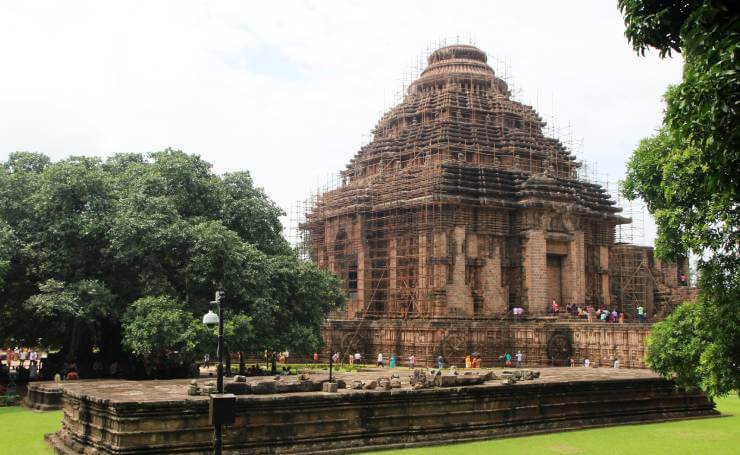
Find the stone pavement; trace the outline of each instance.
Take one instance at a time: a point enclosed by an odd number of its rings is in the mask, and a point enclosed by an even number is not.
[[[207,396],[187,396],[187,390],[191,379],[130,381],[124,380],[89,380],[38,383],[34,386],[41,388],[55,389],[62,388],[74,395],[101,403],[113,404],[128,403],[167,402],[187,400],[208,400]],[[568,368],[549,368],[537,368],[541,373],[541,377],[530,382],[541,383],[576,383],[582,381],[596,381],[657,378],[650,370],[639,369],[587,368],[582,367]],[[410,388],[409,379],[412,374],[409,368],[365,368],[358,372],[351,373],[343,372],[334,374],[334,378],[343,380],[348,384],[355,380],[369,381],[384,377],[389,377],[393,373],[399,374],[403,388]],[[314,370],[310,375],[312,379],[319,380],[328,379],[327,371]],[[281,396],[292,395],[296,396],[318,394],[324,392],[296,392],[292,393],[272,394]],[[253,383],[270,379],[272,376],[247,377],[247,382]],[[338,389],[340,394],[362,393],[373,392],[364,390]],[[196,381],[201,387],[209,383],[215,383],[215,378],[202,378]],[[472,371],[486,372],[493,371],[498,377],[504,369],[481,369]],[[499,379],[486,382],[486,386],[504,386]],[[283,376],[281,381],[299,381],[298,376]],[[252,397],[261,397],[268,398],[273,395],[248,395]],[[233,378],[225,378],[227,384]],[[459,370],[462,374],[465,370]]]

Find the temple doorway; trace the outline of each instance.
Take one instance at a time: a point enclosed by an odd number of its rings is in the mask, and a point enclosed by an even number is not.
[[[560,306],[562,304],[562,272],[563,256],[559,255],[549,254],[547,256],[547,292],[548,312],[549,310],[549,305],[554,298]]]

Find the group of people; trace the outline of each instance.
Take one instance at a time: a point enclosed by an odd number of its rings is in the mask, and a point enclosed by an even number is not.
[[[2,350],[2,356],[0,356],[0,372],[4,375],[9,374],[11,370],[15,370],[16,376],[25,380],[35,380],[40,379],[41,360],[39,354],[35,349],[16,347]]]
[[[583,367],[588,368],[596,367],[596,365],[592,363],[590,359],[586,357],[583,362]],[[620,361],[617,357],[612,360],[612,364],[613,368],[618,369],[620,368]],[[574,368],[576,364],[576,360],[575,359],[571,357],[570,360],[570,368]]]
[[[481,366],[481,358],[480,354],[476,352],[476,353],[466,355],[465,360],[465,367],[468,368],[480,368]]]
[[[620,312],[615,309],[609,310],[606,308],[599,308],[597,309],[590,305],[585,307],[575,304],[567,304],[565,308],[567,314],[582,319],[586,319],[588,322],[599,321],[607,323],[624,323],[626,316],[624,312]],[[641,305],[637,307],[637,315],[639,322],[645,322],[646,316],[644,307]],[[553,299],[551,305],[551,312],[557,316],[560,312],[560,308],[555,299]]]
[[[513,367],[520,368],[523,360],[523,355],[519,349],[514,356],[508,351],[498,357],[502,367]]]

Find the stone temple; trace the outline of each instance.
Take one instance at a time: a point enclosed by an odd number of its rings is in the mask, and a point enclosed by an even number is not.
[[[624,311],[628,322],[636,322],[636,307],[643,304],[652,320],[668,313],[677,302],[693,293],[689,286],[678,286],[678,277],[688,273],[686,261],[668,265],[653,258],[652,248],[614,242],[616,226],[630,222],[603,187],[579,178],[580,162],[557,140],[543,134],[544,121],[533,108],[514,100],[505,82],[488,66],[486,53],[471,45],[452,45],[432,52],[420,77],[410,85],[403,101],[384,115],[373,130],[374,139],[358,151],[341,174],[341,184],[323,193],[309,210],[303,227],[311,259],[342,278],[349,296],[346,311],[333,315],[326,327],[326,337],[335,350],[393,354],[405,359],[410,353],[427,360],[442,354],[454,361],[474,350],[491,359],[506,350],[519,350],[542,363],[563,361],[566,356],[612,359],[619,356],[628,365],[642,366],[646,326],[636,324],[592,324],[547,314],[553,299],[564,309],[567,304]],[[524,308],[524,317],[513,321],[511,309]]]

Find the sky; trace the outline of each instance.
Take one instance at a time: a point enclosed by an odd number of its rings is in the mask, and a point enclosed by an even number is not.
[[[505,76],[519,100],[534,106],[565,142],[572,143],[594,178],[613,184],[624,176],[625,164],[635,146],[660,125],[663,108],[661,97],[668,85],[681,81],[681,57],[660,60],[655,52],[640,58],[629,46],[615,1],[347,1],[148,1],[20,1],[0,0],[0,161],[18,150],[41,152],[56,160],[73,155],[109,156],[118,152],[151,152],[170,147],[198,155],[212,164],[217,173],[247,169],[256,181],[287,214],[288,224],[297,202],[327,183],[371,137],[370,132],[384,111],[392,107],[429,52],[442,44],[471,43],[489,53],[489,61],[500,76]],[[642,239],[638,243],[651,242],[655,226],[646,220]]]

